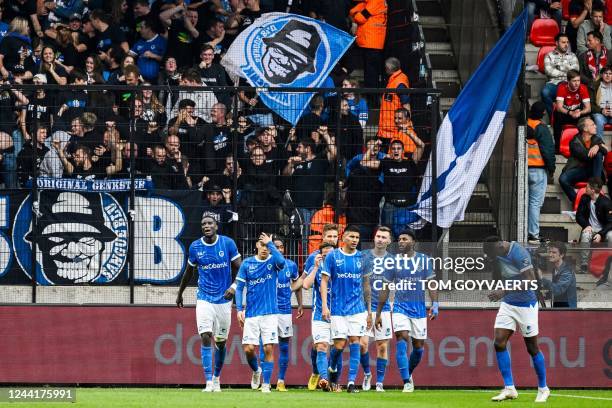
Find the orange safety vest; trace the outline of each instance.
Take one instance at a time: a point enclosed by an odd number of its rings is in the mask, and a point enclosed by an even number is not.
[[[378,136],[387,139],[391,138],[396,134],[397,130],[394,119],[395,113],[396,110],[402,107],[399,95],[395,93],[388,92],[382,95],[381,102],[379,120],[379,125]],[[402,84],[407,88],[409,88],[409,79],[400,69],[390,76],[386,89],[397,89]]]
[[[319,247],[322,242],[322,236],[323,228],[326,224],[330,224],[334,223],[335,212],[332,206],[326,204],[322,209],[316,211],[311,219],[310,230],[311,233],[308,238],[308,253],[311,253],[319,249]],[[346,227],[346,215],[340,215],[338,220],[339,234],[340,238]]]
[[[527,149],[528,163],[528,167],[544,167],[545,163],[541,154],[538,143],[535,139],[527,139]],[[542,121],[539,120],[528,119],[528,126],[535,130],[536,128]]]
[[[385,0],[366,0],[358,4],[350,10],[350,15],[354,21],[358,26],[356,34],[356,43],[358,47],[372,49],[376,49],[380,50],[384,49],[387,26],[387,5]],[[365,17],[362,12],[367,10],[369,17]]]
[[[407,155],[415,152],[417,146],[409,135],[409,134],[416,135],[416,133],[412,127],[408,129],[408,133],[404,133],[399,131],[398,129],[391,139],[389,147],[388,154],[391,155],[391,145],[396,139],[402,142],[404,146],[404,154]]]

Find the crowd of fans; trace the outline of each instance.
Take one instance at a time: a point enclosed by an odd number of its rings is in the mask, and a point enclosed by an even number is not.
[[[126,0],[98,1],[64,0],[60,1],[8,0],[0,5],[0,73],[4,85],[0,93],[0,146],[3,182],[6,188],[24,187],[36,171],[38,176],[90,179],[150,177],[156,189],[190,189],[202,191],[205,210],[216,213],[224,228],[233,219],[231,208],[237,207],[241,221],[285,226],[294,211],[301,228],[307,228],[316,211],[332,204],[346,209],[347,222],[359,224],[369,236],[381,219],[387,225],[399,224],[404,209],[415,202],[420,180],[417,165],[422,158],[425,144],[412,126],[410,96],[393,91],[410,87],[398,58],[383,59],[387,8],[384,0],[237,0],[171,1]],[[232,88],[210,91],[209,86],[249,86],[244,79],[234,84],[220,63],[234,39],[266,11],[289,12],[317,18],[356,36],[355,45],[331,73],[335,86],[346,88],[345,94],[316,95],[295,127],[289,124],[262,102],[256,89],[248,87],[234,95]],[[362,85],[372,88],[387,88],[385,93],[365,95],[349,91]],[[356,69],[363,69],[363,84],[350,74]],[[23,90],[22,83],[41,85],[30,93]],[[86,85],[110,84],[107,90],[87,89]],[[302,231],[305,245],[312,231]],[[61,88],[42,85],[70,85]]]

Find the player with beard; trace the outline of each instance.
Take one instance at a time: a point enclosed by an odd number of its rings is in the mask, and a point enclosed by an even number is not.
[[[224,362],[226,350],[226,342],[231,324],[231,299],[231,295],[226,295],[233,280],[232,275],[239,269],[242,262],[241,256],[234,241],[226,236],[217,234],[218,226],[216,221],[211,215],[205,214],[201,221],[203,237],[192,243],[189,248],[189,256],[187,269],[182,278],[176,300],[176,304],[179,308],[183,307],[183,292],[191,280],[194,272],[198,271],[198,284],[196,308],[196,316],[198,331],[202,341],[201,350],[201,356],[206,382],[206,388],[202,392],[220,392],[220,375]],[[216,343],[214,373],[213,368],[212,344],[213,338]]]

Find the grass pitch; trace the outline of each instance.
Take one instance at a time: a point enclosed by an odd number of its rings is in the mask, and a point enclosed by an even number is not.
[[[207,406],[223,408],[273,408],[278,407],[315,408],[328,406],[358,408],[391,407],[464,407],[468,408],[485,407],[497,407],[499,403],[490,402],[490,398],[496,394],[497,390],[431,390],[417,389],[413,394],[404,394],[397,390],[389,390],[383,394],[372,391],[355,394],[341,393],[326,393],[301,389],[290,389],[286,394],[274,391],[270,394],[244,389],[223,389],[222,393],[202,393],[200,389],[142,388],[77,388],[77,403],[17,403],[10,406],[55,408],[64,407],[76,408],[81,407],[148,407],[200,407]],[[582,408],[612,407],[612,390],[553,390],[552,395],[546,403],[537,406]],[[519,407],[533,406],[537,390],[519,390],[519,396],[517,400],[503,402],[504,406]],[[8,406],[8,403],[0,403],[0,406]]]

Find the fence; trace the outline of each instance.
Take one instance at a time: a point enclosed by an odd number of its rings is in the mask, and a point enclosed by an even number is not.
[[[425,89],[378,90],[350,88],[355,83],[346,82],[347,89],[322,89],[312,100],[295,127],[281,118],[298,105],[288,105],[285,112],[272,111],[260,101],[265,92],[281,101],[312,97],[311,89],[257,89],[245,87],[173,87],[1,85],[0,92],[5,102],[0,120],[3,189],[0,193],[0,278],[2,302],[36,302],[165,303],[173,300],[163,286],[177,284],[186,265],[188,245],[201,236],[199,221],[204,213],[211,213],[219,222],[220,233],[234,237],[244,258],[253,254],[255,241],[262,230],[284,237],[286,255],[301,265],[305,255],[320,242],[322,225],[329,222],[360,225],[363,242],[371,240],[375,225],[388,224],[397,232],[407,223],[408,208],[415,203],[438,126],[437,92]],[[423,234],[436,241],[436,231],[425,227]]]

